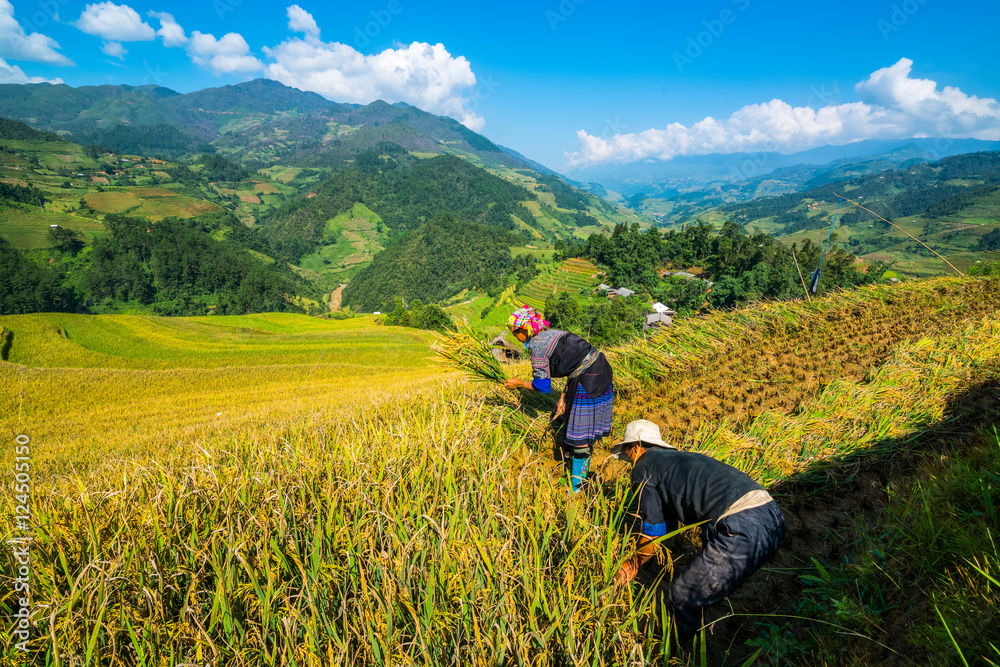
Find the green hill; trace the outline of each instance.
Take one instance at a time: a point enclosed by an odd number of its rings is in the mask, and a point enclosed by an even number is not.
[[[252,113],[265,114],[274,114],[293,111],[299,114],[324,113],[332,113],[346,110],[350,108],[332,102],[315,93],[298,90],[269,79],[258,79],[238,84],[206,89],[177,96],[171,100],[177,107],[187,112],[210,112],[228,114]]]
[[[509,245],[517,239],[513,233],[496,227],[460,220],[451,215],[441,215],[397,238],[375,257],[371,264],[360,271],[343,291],[343,303],[359,311],[386,310],[396,296],[408,301],[419,299],[426,303],[441,301],[467,288],[489,284],[499,285],[501,271],[510,272],[513,263]]]
[[[6,118],[0,118],[0,139],[7,140],[55,141],[60,142],[64,141],[59,135],[48,132],[40,132],[23,123]]]
[[[0,114],[39,129],[63,133],[80,143],[102,143],[118,150],[127,150],[110,142],[123,127],[135,132],[165,134],[164,126],[173,127],[177,133],[164,145],[144,145],[155,150],[171,149],[173,158],[185,152],[202,152],[201,143],[210,142],[235,155],[265,161],[281,157],[301,166],[331,166],[325,153],[331,142],[349,142],[349,154],[368,149],[380,141],[394,141],[408,150],[438,153],[453,152],[473,154],[490,165],[525,167],[523,163],[451,118],[439,117],[403,103],[392,105],[379,100],[365,106],[334,103],[315,93],[301,91],[266,78],[183,94],[157,86],[89,86],[74,88],[61,84],[0,84]],[[369,130],[355,140],[350,136],[364,127]],[[128,136],[128,145],[135,145],[135,137]]]
[[[543,247],[560,239],[579,239],[617,224],[650,222],[578,189],[524,161],[456,121],[402,103],[338,104],[267,79],[182,94],[159,86],[128,86],[0,85],[0,112],[15,119],[10,126],[31,139],[8,140],[11,155],[0,154],[0,161],[21,172],[19,185],[40,185],[51,210],[19,210],[16,246],[44,248],[47,225],[56,224],[88,234],[82,241],[90,243],[92,227],[76,225],[75,215],[128,214],[158,220],[168,217],[190,218],[217,208],[231,212],[268,242],[267,253],[297,265],[297,270],[329,293],[351,278],[394,238],[442,214],[518,232],[519,241]],[[60,142],[74,149],[58,150],[32,133],[34,129],[56,133],[77,143]]]
[[[536,198],[530,192],[453,156],[441,156],[400,168],[388,168],[383,172],[349,169],[336,173],[315,191],[290,201],[261,222],[266,237],[275,251],[295,261],[325,245],[337,243],[338,230],[330,224],[336,215],[351,211],[356,204],[362,204],[379,216],[388,232],[398,232],[414,228],[438,215],[449,213],[464,219],[512,230],[516,227],[512,214],[530,223],[534,218],[519,202]],[[393,163],[386,161],[387,168]]]
[[[0,236],[0,313],[26,313],[44,311],[73,311],[79,308],[100,312],[116,312],[126,309],[172,315],[236,314],[303,310],[303,304],[317,296],[310,284],[295,275],[287,265],[265,261],[248,251],[260,246],[260,240],[231,214],[209,214],[193,220],[166,218],[156,223],[140,218],[109,214],[104,219],[106,231],[87,248],[78,235],[67,229],[51,229],[51,263],[36,264],[9,243]]]
[[[81,135],[87,143],[97,145],[118,153],[130,155],[156,156],[170,158],[176,158],[193,152],[204,151],[214,152],[214,147],[170,125],[162,123],[151,125],[138,126],[120,125],[99,128]]]
[[[842,204],[838,215],[838,194],[846,196],[888,220],[933,248],[961,269],[981,259],[994,259],[1000,246],[992,242],[995,230],[1000,229],[1000,151],[951,156],[936,162],[924,162],[907,167],[823,184],[805,191],[748,202],[719,206],[716,214],[745,226],[774,234],[789,242],[805,240],[823,241],[836,215],[835,233],[840,246],[866,259],[896,262],[896,269],[911,275],[939,275],[949,270],[946,265],[901,231],[887,224],[870,213],[849,203]]]

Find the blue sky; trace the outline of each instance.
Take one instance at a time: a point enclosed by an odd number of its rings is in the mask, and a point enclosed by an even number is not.
[[[494,140],[556,169],[688,154],[768,149],[783,152],[867,138],[906,136],[965,136],[1000,140],[1000,43],[994,34],[1000,23],[1000,3],[927,0],[798,3],[733,0],[623,4],[597,0],[488,3],[364,0],[347,3],[243,0],[161,1],[0,0],[0,82],[61,81],[71,85],[156,83],[183,93],[265,76],[342,101],[403,100],[426,110],[455,117]]]

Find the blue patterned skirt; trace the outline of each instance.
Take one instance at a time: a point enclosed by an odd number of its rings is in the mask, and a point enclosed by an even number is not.
[[[612,384],[600,397],[592,398],[582,384],[576,383],[575,392],[572,398],[564,440],[565,446],[574,448],[591,447],[598,441],[609,435],[611,430],[614,392]]]

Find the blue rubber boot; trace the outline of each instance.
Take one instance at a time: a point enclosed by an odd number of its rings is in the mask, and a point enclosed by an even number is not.
[[[573,492],[577,493],[581,492],[589,469],[590,456],[584,458],[579,458],[573,457],[571,460],[571,483]]]

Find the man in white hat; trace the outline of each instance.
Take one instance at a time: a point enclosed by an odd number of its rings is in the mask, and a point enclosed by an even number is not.
[[[783,515],[770,495],[746,474],[733,467],[700,453],[679,451],[662,440],[658,425],[646,420],[637,420],[627,424],[624,439],[610,450],[615,457],[632,463],[631,478],[634,515],[639,533],[636,556],[622,565],[617,575],[618,582],[627,583],[634,579],[641,565],[656,553],[655,540],[677,530],[678,522],[689,525],[702,523],[703,548],[687,568],[674,578],[667,595],[677,627],[682,636],[692,637],[702,624],[702,609],[720,602],[775,556],[784,538],[785,526]]]

